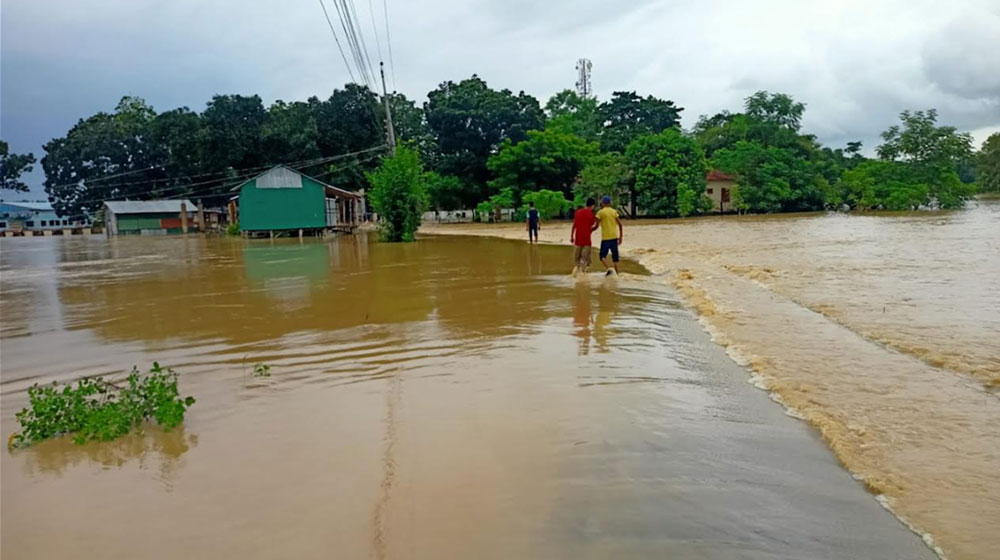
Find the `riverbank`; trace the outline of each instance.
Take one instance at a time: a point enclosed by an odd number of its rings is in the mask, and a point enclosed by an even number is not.
[[[734,360],[753,371],[753,382],[819,430],[842,463],[895,513],[934,540],[951,559],[982,559],[1000,548],[1000,478],[1000,402],[994,388],[1000,378],[1000,293],[1000,259],[992,237],[1000,221],[1000,206],[985,204],[964,212],[884,216],[824,215],[725,217],[626,224],[623,251],[673,286],[697,313],[699,320]],[[425,227],[425,233],[492,236],[524,239],[523,224],[472,225]],[[541,240],[565,246],[567,272],[571,265],[568,223],[542,225]]]

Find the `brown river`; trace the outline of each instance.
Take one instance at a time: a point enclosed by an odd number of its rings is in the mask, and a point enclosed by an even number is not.
[[[63,439],[0,454],[0,557],[7,558],[512,558],[934,558],[989,558],[1000,546],[1000,403],[995,390],[1000,352],[1000,206],[983,204],[962,212],[908,216],[794,216],[705,219],[625,226],[628,254],[647,268],[627,263],[620,279],[567,277],[568,247],[477,237],[430,236],[408,245],[379,244],[363,236],[298,242],[188,238],[25,238],[0,240],[0,423],[6,439],[30,385],[96,374],[114,375],[158,361],[181,372],[181,394],[198,397],[181,428],[165,433],[153,428],[113,442],[77,446]],[[434,232],[521,237],[521,229],[460,226]],[[565,243],[566,224],[543,225],[543,240]],[[257,361],[272,366],[269,379],[249,375]]]

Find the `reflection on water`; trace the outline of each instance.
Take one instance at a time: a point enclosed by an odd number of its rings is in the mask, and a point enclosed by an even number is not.
[[[927,558],[927,550],[856,486],[812,436],[744,384],[734,365],[712,347],[670,291],[636,277],[635,264],[622,279],[568,278],[565,249],[485,239],[429,239],[410,244],[369,243],[365,237],[251,242],[193,237],[165,238],[56,238],[3,240],[0,252],[1,429],[6,437],[31,384],[146,367],[155,360],[180,372],[181,391],[198,399],[181,428],[166,433],[153,429],[112,442],[74,446],[64,439],[1,455],[3,558],[248,558],[683,557],[873,557],[891,549],[908,558]],[[271,365],[271,378],[254,380],[247,372],[255,361]]]

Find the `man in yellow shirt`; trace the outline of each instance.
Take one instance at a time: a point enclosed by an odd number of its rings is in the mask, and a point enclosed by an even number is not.
[[[623,228],[617,211],[611,207],[611,196],[603,196],[601,204],[602,208],[596,214],[597,219],[593,227],[595,231],[599,225],[601,232],[601,243],[599,256],[602,263],[607,269],[607,275],[612,275],[611,269],[606,259],[610,251],[614,273],[618,274],[619,246],[623,240]]]

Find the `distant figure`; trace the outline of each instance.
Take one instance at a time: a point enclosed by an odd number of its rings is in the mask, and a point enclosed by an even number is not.
[[[573,274],[587,272],[591,263],[591,254],[592,248],[591,235],[595,227],[596,217],[594,211],[597,202],[592,198],[588,198],[585,206],[576,210],[571,231],[571,242],[574,246],[574,263]]]
[[[601,204],[602,208],[597,212],[596,217],[600,225],[602,238],[599,256],[602,263],[606,267],[608,276],[612,275],[612,270],[605,259],[610,251],[614,273],[618,274],[619,246],[623,241],[623,228],[617,211],[611,207],[611,196],[603,196]],[[593,228],[597,229],[598,224],[596,222]]]
[[[538,243],[538,235],[540,223],[540,218],[539,213],[535,206],[534,202],[529,202],[529,208],[526,219],[526,225],[529,235],[529,243]]]

